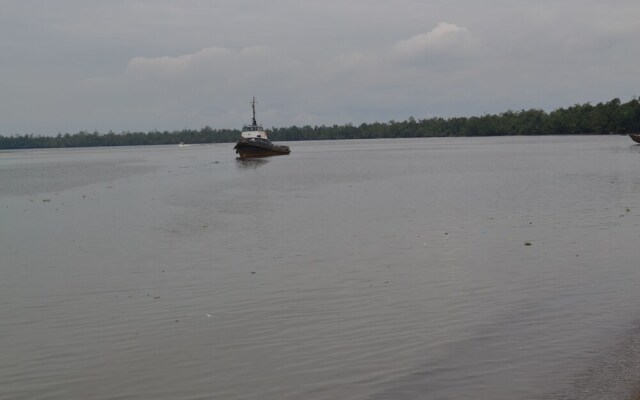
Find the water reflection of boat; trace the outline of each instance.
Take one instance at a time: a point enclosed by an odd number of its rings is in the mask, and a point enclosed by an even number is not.
[[[629,134],[629,137],[633,140],[638,143],[640,143],[640,133],[636,133],[638,134]]]
[[[265,157],[267,156],[284,155],[290,154],[290,150],[288,146],[273,144],[269,139],[267,134],[261,126],[257,124],[255,116],[255,99],[254,97],[252,103],[253,116],[251,125],[244,125],[241,133],[241,137],[234,148],[241,159],[242,158]]]
[[[248,158],[237,158],[236,160],[238,168],[243,169],[256,169],[261,166],[265,165],[269,162],[267,160],[259,158],[254,159]]]

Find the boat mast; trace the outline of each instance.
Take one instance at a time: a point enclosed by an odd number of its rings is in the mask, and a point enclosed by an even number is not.
[[[255,107],[256,101],[254,96],[253,99],[251,103],[252,105],[253,115],[252,120],[252,124],[253,126],[257,126],[257,124],[255,114]]]

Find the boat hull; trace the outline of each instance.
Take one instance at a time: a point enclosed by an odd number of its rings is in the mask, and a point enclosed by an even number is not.
[[[640,143],[640,134],[629,134],[629,137],[634,141],[637,143]]]
[[[240,158],[245,158],[266,157],[282,155],[286,155],[290,153],[289,146],[277,145],[270,143],[259,143],[247,140],[240,140],[234,148]]]

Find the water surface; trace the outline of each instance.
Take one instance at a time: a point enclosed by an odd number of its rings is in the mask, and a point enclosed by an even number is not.
[[[0,398],[25,399],[91,398],[96,399],[152,398],[157,399],[549,399],[628,398],[640,375],[640,277],[638,240],[640,236],[640,148],[622,136],[459,138],[306,142],[291,143],[292,155],[261,160],[236,161],[231,144],[0,152]]]

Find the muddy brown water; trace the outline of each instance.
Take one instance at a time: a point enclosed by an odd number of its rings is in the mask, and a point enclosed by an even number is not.
[[[213,399],[545,399],[624,398],[630,396],[640,377],[640,148],[624,136],[451,138],[360,141],[292,142],[289,156],[258,160],[235,160],[232,144],[18,151],[0,153],[0,398],[17,399]]]

